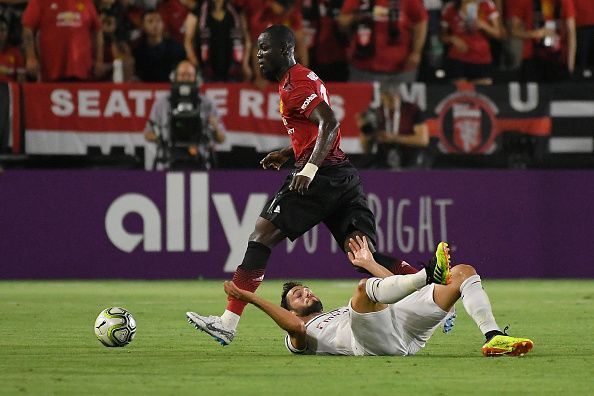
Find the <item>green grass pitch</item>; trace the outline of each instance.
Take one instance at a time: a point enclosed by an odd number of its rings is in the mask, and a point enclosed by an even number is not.
[[[532,338],[536,346],[530,354],[521,358],[483,358],[480,351],[483,338],[459,302],[456,328],[449,334],[436,333],[422,352],[412,357],[334,357],[292,356],[283,348],[283,334],[272,321],[255,307],[248,307],[241,322],[238,335],[231,346],[222,347],[207,336],[194,330],[185,320],[185,311],[192,310],[207,314],[219,314],[226,304],[221,281],[80,281],[0,282],[0,394],[117,395],[131,394],[196,395],[457,395],[461,394],[476,395],[594,395],[594,280],[487,281],[483,282],[491,300],[496,318],[501,326],[511,324],[510,334]],[[132,312],[138,323],[136,339],[125,348],[106,348],[94,337],[93,324],[99,312],[108,306],[123,306]],[[307,282],[329,309],[346,304],[356,281],[316,281]],[[267,279],[258,290],[260,294],[275,301],[279,299],[281,281]]]

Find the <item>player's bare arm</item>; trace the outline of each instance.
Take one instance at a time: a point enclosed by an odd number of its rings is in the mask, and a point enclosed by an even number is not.
[[[313,179],[313,175],[309,176],[306,171],[308,165],[314,169],[313,173],[315,176],[315,171],[322,163],[328,154],[338,136],[339,127],[339,123],[336,118],[334,112],[326,102],[320,102],[309,116],[309,120],[313,123],[318,125],[318,134],[312,155],[302,171],[294,177],[290,186],[290,190],[303,194],[307,191],[309,185]]]
[[[350,238],[348,242],[350,251],[347,253],[349,259],[353,265],[365,269],[375,277],[384,278],[394,275],[394,274],[376,262],[369,247],[366,237],[357,235],[355,238]]]
[[[224,289],[227,295],[252,304],[263,311],[277,323],[277,325],[288,333],[293,347],[300,349],[305,349],[307,345],[305,323],[294,314],[279,306],[261,297],[256,294],[239,288],[231,281],[224,281]]]
[[[260,162],[264,170],[265,169],[273,169],[278,171],[285,162],[289,159],[292,154],[293,156],[293,149],[291,145],[280,150],[277,150],[270,153],[264,158]]]

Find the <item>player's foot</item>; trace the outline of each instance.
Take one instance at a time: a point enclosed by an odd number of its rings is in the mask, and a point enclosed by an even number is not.
[[[211,336],[222,345],[225,346],[231,343],[235,335],[235,330],[229,329],[224,326],[219,316],[205,316],[199,315],[194,312],[185,312],[189,323],[193,325],[196,329],[205,332]]]
[[[440,242],[437,247],[435,254],[427,264],[425,264],[425,268],[427,276],[427,284],[434,283],[445,285],[450,282],[450,263],[451,259],[450,254],[450,250],[446,242]]]
[[[530,339],[513,337],[503,334],[501,335],[497,335],[493,337],[483,345],[482,350],[483,355],[488,357],[491,356],[500,356],[504,355],[513,356],[522,356],[529,352],[533,347],[534,343]]]
[[[442,322],[442,325],[443,333],[448,333],[453,330],[455,323],[456,318],[457,316],[456,311],[454,306],[448,313]]]

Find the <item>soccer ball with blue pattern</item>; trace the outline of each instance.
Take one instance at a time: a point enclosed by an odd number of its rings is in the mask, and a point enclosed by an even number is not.
[[[118,307],[111,307],[102,311],[97,318],[95,324],[95,333],[100,342],[105,346],[110,347],[122,347],[130,343],[134,338],[136,331],[136,322],[131,313],[125,309]]]

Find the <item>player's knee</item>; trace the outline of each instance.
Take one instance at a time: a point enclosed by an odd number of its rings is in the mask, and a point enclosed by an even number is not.
[[[285,235],[269,221],[263,219],[259,219],[256,223],[254,231],[250,234],[249,239],[250,242],[256,242],[264,245],[270,248],[272,248],[285,238]]]
[[[376,251],[372,241],[366,234],[359,230],[354,230],[348,234],[343,244],[344,250],[346,252],[350,251],[349,245],[349,241],[352,237],[353,240],[357,236],[361,237],[362,238],[366,238],[368,245],[369,250],[373,253]]]
[[[265,238],[265,234],[261,233],[256,228],[250,235],[248,241],[251,241],[261,243]]]
[[[365,278],[363,279],[361,279],[358,284],[357,291],[360,293],[366,293],[366,288],[367,280],[369,279]]]
[[[368,280],[369,279],[365,278],[360,280],[356,289],[353,294],[351,302],[353,306],[357,312],[367,312],[369,309],[369,305],[375,303],[369,298],[367,293],[366,286]]]
[[[452,282],[456,282],[461,284],[462,282],[471,276],[476,275],[477,273],[474,267],[470,265],[466,264],[459,264],[451,268],[451,276]]]

